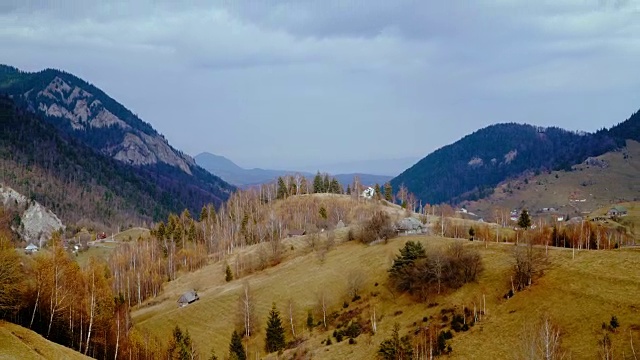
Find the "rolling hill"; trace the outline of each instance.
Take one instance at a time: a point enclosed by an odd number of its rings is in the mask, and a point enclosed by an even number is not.
[[[459,203],[466,200],[477,200],[490,195],[498,184],[506,180],[517,177],[527,172],[536,173],[553,170],[571,170],[572,166],[581,163],[590,157],[598,156],[610,151],[624,147],[626,139],[639,140],[640,115],[636,113],[626,121],[608,130],[603,129],[595,133],[577,133],[554,127],[544,128],[512,123],[492,125],[464,137],[460,140],[437,150],[427,156],[392,180],[392,185],[396,188],[403,184],[423,202],[432,203]]]
[[[530,172],[500,183],[488,197],[474,201],[466,201],[460,204],[484,218],[494,220],[495,210],[527,209],[536,216],[584,216],[598,209],[609,207],[615,203],[640,200],[640,183],[638,179],[640,175],[640,142],[628,140],[625,147],[596,157],[592,157],[579,164],[572,166],[571,171],[562,170],[541,172],[537,175]],[[544,212],[545,209],[554,208],[553,212]]]
[[[29,141],[25,138],[10,145],[13,150],[23,154],[15,165],[25,167],[32,162],[39,164],[46,163],[45,173],[57,173],[56,166],[61,162],[78,172],[86,173],[77,182],[78,186],[86,187],[93,182],[103,186],[108,192],[105,201],[115,194],[123,196],[142,217],[157,219],[164,218],[169,211],[178,212],[186,208],[196,213],[206,203],[222,204],[235,188],[197,165],[193,159],[170,146],[164,137],[156,132],[151,125],[141,120],[129,110],[96,87],[70,74],[58,70],[48,69],[34,73],[23,72],[10,66],[0,65],[0,93],[11,98],[2,100],[6,130],[21,134],[33,127],[39,128],[35,132],[47,138],[42,145],[37,138]],[[24,180],[14,171],[9,181],[14,188],[21,188],[15,184]],[[97,205],[116,212],[121,210],[103,201]],[[149,196],[150,201],[137,201],[135,192],[141,193],[141,197]],[[53,150],[57,160],[47,159],[47,149]],[[10,121],[17,122],[24,121],[28,126],[9,125]],[[63,144],[64,150],[57,152],[57,144]],[[46,181],[42,185],[43,189],[52,188]],[[34,189],[30,188],[23,192],[28,194]],[[122,190],[118,184],[126,184]],[[47,176],[40,176],[40,182]],[[2,159],[12,159],[7,155]]]
[[[242,168],[226,157],[205,152],[197,155],[194,158],[197,164],[212,173],[232,184],[240,187],[244,187],[273,182],[279,177],[298,174],[306,177],[310,180],[314,178],[314,173],[286,170],[274,170],[257,168],[249,169]],[[371,185],[376,184],[383,184],[391,179],[391,176],[367,174],[359,173],[346,173],[333,175],[345,188],[347,184],[353,183],[354,177],[358,176],[362,184]]]
[[[516,358],[522,353],[523,339],[528,326],[547,314],[561,330],[562,348],[568,358],[594,358],[598,353],[599,343],[604,333],[600,326],[615,314],[622,325],[611,338],[616,354],[629,353],[629,335],[638,341],[640,325],[635,290],[640,284],[639,272],[627,269],[639,260],[640,252],[633,250],[595,251],[578,251],[573,259],[571,250],[549,249],[549,265],[542,278],[529,288],[508,299],[502,297],[509,289],[510,270],[513,264],[513,245],[494,243],[487,244],[435,237],[414,236],[391,240],[387,244],[368,245],[345,241],[322,258],[316,252],[305,250],[306,239],[289,239],[285,244],[299,254],[276,266],[241,279],[225,283],[223,262],[215,263],[168,284],[160,297],[132,313],[136,330],[166,339],[176,325],[189,331],[199,352],[208,353],[214,348],[219,357],[227,355],[230,336],[240,315],[240,300],[244,285],[250,286],[255,307],[256,332],[245,344],[251,356],[277,358],[264,353],[264,325],[273,302],[281,312],[288,342],[293,339],[289,319],[289,304],[299,342],[297,349],[285,351],[285,359],[305,355],[317,359],[374,359],[381,342],[390,336],[395,323],[400,325],[400,335],[415,336],[421,327],[433,324],[439,329],[446,328],[447,309],[472,309],[486,299],[486,315],[466,332],[453,332],[452,351],[448,357],[454,359],[496,359]],[[457,243],[478,250],[485,265],[485,271],[476,282],[465,285],[457,291],[432,296],[424,303],[391,290],[387,283],[389,263],[408,239],[420,242],[430,251]],[[377,333],[358,336],[352,344],[346,339],[340,342],[335,339],[334,330],[340,330],[340,320],[352,316],[362,319],[371,319],[374,307],[377,321]],[[175,302],[182,292],[194,288],[198,290],[200,300],[184,308],[177,307]],[[360,274],[363,280],[360,300],[352,301],[348,291],[352,274]],[[322,308],[318,305],[323,293],[327,304],[330,324],[326,330],[322,327]],[[305,327],[309,311],[318,325],[311,331]],[[253,247],[245,250],[243,257],[259,248]],[[333,339],[331,344],[326,343],[327,338]]]

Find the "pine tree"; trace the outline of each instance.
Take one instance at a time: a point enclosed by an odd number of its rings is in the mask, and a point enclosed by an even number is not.
[[[242,340],[238,332],[234,330],[232,335],[230,344],[229,351],[230,358],[240,360],[245,360],[247,359],[244,347],[243,348]]]
[[[327,219],[328,216],[326,208],[323,206],[321,206],[319,210],[319,216],[323,219]]]
[[[314,177],[313,188],[313,193],[322,193],[323,191],[323,180],[321,175],[320,172],[317,172],[316,176]]]
[[[342,194],[342,188],[340,184],[336,178],[333,178],[330,183],[329,192],[335,194]]]
[[[346,190],[346,194],[349,195],[351,195],[352,192],[351,187],[352,186],[348,185]]]
[[[285,183],[283,178],[282,177],[278,177],[277,184],[278,184],[277,191],[277,199],[285,199],[288,195],[288,191]]]
[[[379,348],[378,353],[379,358],[386,360],[411,359],[413,354],[412,344],[409,341],[408,337],[404,337],[400,338],[399,333],[399,324],[395,323],[393,329],[391,338],[385,340],[381,343]]]
[[[275,302],[270,312],[266,330],[265,350],[269,353],[281,351],[285,348],[285,335],[284,330],[280,316],[279,312],[276,308]]]
[[[380,185],[376,183],[374,188],[375,192],[375,195],[374,195],[377,200],[380,200],[381,196],[381,189]]]
[[[384,184],[384,196],[386,201],[391,202],[393,201],[393,192],[391,184],[388,182]]]
[[[183,333],[181,329],[177,325],[173,331],[173,336],[169,344],[168,355],[167,353],[169,359],[182,360],[188,360],[198,356],[193,346],[188,330]]]
[[[330,181],[329,176],[326,172],[324,175],[323,182],[323,187],[322,192],[324,193],[329,192],[330,186]]]
[[[314,324],[313,315],[311,311],[308,311],[307,319],[306,324],[309,331],[312,331]]]
[[[225,281],[228,282],[232,281],[233,279],[233,274],[231,269],[229,265],[227,263],[225,271]]]
[[[523,229],[529,229],[531,225],[531,219],[527,210],[523,209],[518,220],[518,226]]]

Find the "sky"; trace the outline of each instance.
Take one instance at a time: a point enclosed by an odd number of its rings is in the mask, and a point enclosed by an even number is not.
[[[323,164],[369,164],[381,159],[411,162],[480,128],[499,122],[514,122],[592,131],[623,121],[640,107],[640,0],[437,0],[268,0],[224,1],[140,0],[133,2],[117,0],[0,0],[0,62],[28,71],[55,68],[68,71],[98,86],[165,135],[173,146],[193,156],[204,151],[226,156],[242,166],[307,170]]]

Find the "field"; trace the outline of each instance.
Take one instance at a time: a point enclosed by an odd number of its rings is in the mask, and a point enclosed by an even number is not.
[[[492,195],[484,199],[466,204],[467,209],[476,213],[487,219],[494,219],[493,208],[501,208],[506,210],[526,208],[534,215],[545,215],[539,212],[543,208],[553,207],[558,210],[557,215],[584,216],[598,209],[607,207],[620,202],[638,201],[640,196],[640,143],[629,140],[625,149],[621,151],[610,152],[596,158],[605,163],[605,167],[583,164],[574,166],[572,171],[554,171],[537,175],[532,174],[516,179],[506,181],[498,185]]]
[[[546,314],[561,328],[563,349],[570,359],[596,358],[603,333],[600,325],[616,315],[621,325],[611,337],[617,357],[631,352],[629,340],[632,335],[635,344],[640,344],[640,269],[640,250],[584,251],[574,252],[563,249],[549,249],[549,265],[543,277],[528,289],[507,300],[502,297],[509,289],[514,245],[417,236],[394,239],[388,243],[369,246],[351,242],[340,244],[323,258],[319,253],[305,249],[303,240],[297,239],[288,259],[279,265],[229,283],[224,282],[224,267],[222,263],[212,264],[196,272],[183,275],[167,285],[162,295],[132,313],[136,329],[149,332],[167,341],[175,324],[188,330],[201,354],[209,354],[213,347],[219,356],[227,354],[230,335],[238,321],[240,312],[239,301],[244,284],[248,284],[255,302],[255,320],[258,326],[247,346],[252,355],[264,356],[264,330],[268,312],[274,302],[282,314],[288,341],[292,339],[288,317],[288,301],[293,301],[294,324],[298,337],[305,339],[298,348],[299,352],[305,351],[315,359],[375,359],[378,345],[388,337],[395,322],[401,326],[401,336],[417,330],[425,317],[430,317],[429,322],[441,323],[440,312],[443,308],[479,306],[485,295],[487,315],[467,332],[456,333],[450,342],[453,351],[450,357],[456,359],[516,358],[525,326]],[[454,292],[434,297],[422,304],[406,295],[397,294],[386,286],[387,270],[400,247],[409,239],[421,241],[429,249],[459,242],[480,251],[486,270],[476,283],[468,284]],[[318,300],[324,294],[330,311],[343,312],[357,308],[362,310],[362,317],[369,320],[374,307],[379,331],[374,335],[362,334],[352,346],[345,341],[328,346],[321,344],[335,329],[317,327],[310,333],[305,327],[307,311],[313,311],[315,321],[319,321]],[[363,300],[351,303],[347,293],[348,278],[364,277]],[[201,300],[179,309],[176,302],[181,293],[192,288],[197,289]],[[349,308],[343,310],[345,301]]]
[[[101,258],[107,260],[119,242],[134,241],[140,237],[144,238],[148,238],[150,234],[149,230],[145,228],[132,228],[127,230],[126,230],[112,236],[107,237],[104,241],[98,240],[92,243],[92,244],[87,250],[79,252],[76,257],[76,259],[80,266],[84,266],[91,257]]]
[[[90,358],[63,346],[49,341],[34,332],[20,326],[2,321],[0,321],[0,359],[22,359],[26,360],[57,359],[90,359]]]

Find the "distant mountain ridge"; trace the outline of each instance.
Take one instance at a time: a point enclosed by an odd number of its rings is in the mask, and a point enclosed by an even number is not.
[[[218,205],[227,200],[235,188],[218,177],[199,167],[191,157],[175,149],[150,125],[96,87],[66,72],[50,69],[33,73],[23,72],[10,66],[0,65],[0,95],[8,96],[10,100],[5,100],[5,117],[11,119],[24,118],[32,127],[41,128],[44,122],[52,128],[36,130],[40,133],[56,133],[42,141],[67,144],[63,152],[56,154],[62,162],[84,167],[83,172],[101,178],[110,174],[94,173],[89,162],[83,161],[81,166],[72,154],[77,151],[97,163],[96,168],[109,169],[123,176],[115,176],[114,182],[105,179],[104,185],[110,193],[122,195],[131,206],[125,206],[128,216],[132,216],[131,210],[135,209],[142,218],[153,219],[162,219],[170,212],[180,212],[186,208],[193,212],[199,212],[203,205],[210,203]],[[28,159],[40,153],[32,148],[18,148],[29,143],[10,143],[9,146],[16,148]],[[104,161],[99,157],[106,157],[122,165]],[[120,211],[125,209],[110,209],[110,211]],[[89,147],[96,154],[90,154]],[[125,183],[130,185],[119,189]],[[136,197],[139,201],[130,203]],[[80,147],[80,142],[88,148]],[[40,201],[49,207],[46,201]],[[96,214],[105,212],[91,212]]]
[[[256,185],[275,181],[278,177],[297,174],[304,176],[311,179],[316,174],[310,172],[287,170],[274,170],[257,168],[249,169],[242,168],[226,157],[205,152],[203,152],[194,157],[197,164],[212,173],[226,181],[237,186],[244,187]],[[355,173],[333,175],[345,187],[353,182],[354,177],[358,176],[362,184],[372,185],[376,183],[381,184],[391,180],[391,176]]]
[[[545,128],[513,123],[492,125],[479,130],[433,152],[392,180],[392,186],[396,189],[403,184],[422,201],[428,203],[457,203],[468,200],[477,200],[491,194],[498,183],[528,171],[535,173],[547,170],[571,170],[572,165],[579,164],[589,157],[598,156],[615,149],[623,147],[626,139],[638,140],[640,136],[640,115],[636,112],[630,119],[608,130],[604,129],[595,133],[573,132],[554,127]]]

